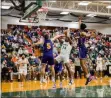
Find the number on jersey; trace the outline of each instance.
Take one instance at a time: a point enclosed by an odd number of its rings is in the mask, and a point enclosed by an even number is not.
[[[67,47],[67,45],[65,44],[63,44],[62,49],[66,49]]]
[[[50,43],[47,43],[47,49],[51,49],[51,47]]]

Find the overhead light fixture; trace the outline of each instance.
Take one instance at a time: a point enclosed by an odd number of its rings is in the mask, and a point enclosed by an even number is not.
[[[97,15],[95,14],[88,14],[87,17],[95,17]]]
[[[83,1],[79,3],[77,4],[80,5],[86,6],[90,4],[92,2],[85,1]]]
[[[48,2],[57,2],[53,0],[51,1]]]
[[[110,9],[111,7],[111,5],[107,6],[106,8]]]
[[[72,21],[74,23],[78,24],[80,22],[76,22]]]
[[[10,9],[11,6],[7,5],[3,5],[2,4],[1,9]]]
[[[69,12],[62,12],[59,14],[69,14]]]

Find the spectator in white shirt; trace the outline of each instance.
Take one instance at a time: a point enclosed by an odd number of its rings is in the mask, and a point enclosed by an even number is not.
[[[18,60],[20,61],[18,61],[20,65],[19,68],[19,72],[21,76],[21,82],[22,80],[21,85],[22,87],[23,85],[23,81],[27,80],[26,79],[27,71],[27,67],[29,63],[27,57],[26,59],[25,54],[24,56],[23,54],[21,59]]]
[[[103,64],[103,59],[100,54],[99,54],[97,58],[96,65],[97,65],[96,70],[98,74],[99,77],[99,70],[100,72],[100,76],[102,80],[102,78],[103,66],[104,62]]]
[[[23,49],[20,47],[18,51],[19,56],[20,55],[23,54]]]

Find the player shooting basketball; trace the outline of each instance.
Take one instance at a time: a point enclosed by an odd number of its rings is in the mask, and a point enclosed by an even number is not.
[[[86,34],[85,30],[87,26],[85,24],[81,23],[81,17],[79,17],[79,28],[80,26],[79,35],[77,38],[78,38],[78,42],[79,52],[80,63],[84,72],[86,75],[87,80],[86,81],[85,85],[87,85],[92,79],[89,71],[88,70],[87,66],[86,65],[87,51],[87,49],[85,45],[85,41],[87,37],[88,37],[90,36]]]

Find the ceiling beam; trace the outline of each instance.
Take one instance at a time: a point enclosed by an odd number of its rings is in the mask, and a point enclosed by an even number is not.
[[[47,7],[48,10],[55,11],[63,11],[73,13],[78,13],[82,15],[83,14],[95,14],[99,16],[106,16],[111,17],[111,13],[107,13],[99,12],[85,11],[81,10],[67,9],[57,8]]]

